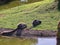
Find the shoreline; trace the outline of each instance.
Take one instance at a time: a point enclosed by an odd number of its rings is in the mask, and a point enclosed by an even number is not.
[[[24,37],[24,36],[29,37],[35,37],[33,36],[38,37],[56,37],[57,35],[57,29],[56,31],[50,30],[37,30],[25,29],[24,31],[23,29],[21,36]],[[4,28],[0,28],[0,35],[1,35],[5,32],[10,32],[14,30],[15,29]],[[14,36],[16,34],[14,33],[12,36]]]

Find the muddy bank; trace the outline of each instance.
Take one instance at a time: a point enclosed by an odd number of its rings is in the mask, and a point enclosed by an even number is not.
[[[22,32],[22,36],[32,36],[43,37],[56,37],[57,31],[47,30],[25,30]]]
[[[57,31],[49,30],[35,30],[25,29],[27,30],[23,30],[21,36],[25,36],[30,37],[34,36],[41,37],[56,37]],[[6,32],[6,33],[9,32],[13,31],[15,29],[4,28],[0,28],[0,35],[1,35]],[[15,36],[15,32],[16,33],[15,31],[12,36]]]

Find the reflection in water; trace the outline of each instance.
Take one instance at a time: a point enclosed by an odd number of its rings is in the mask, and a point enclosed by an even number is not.
[[[60,39],[58,37],[57,40],[57,45],[60,45]]]
[[[29,38],[30,39],[24,38],[11,38],[7,37],[9,38],[1,37],[0,38],[0,45],[35,45],[37,41],[37,39]]]
[[[38,38],[38,42],[37,45],[56,45],[56,38]]]
[[[5,38],[1,37],[3,38],[0,37],[0,45],[56,45],[56,38],[27,38],[29,39],[25,38]]]

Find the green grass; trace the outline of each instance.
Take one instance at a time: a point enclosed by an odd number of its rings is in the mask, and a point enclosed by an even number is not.
[[[59,21],[60,17],[59,14],[60,16],[60,12],[55,9],[54,10],[49,8],[54,7],[52,6],[54,3],[53,4],[54,0],[45,0],[43,1],[37,2],[24,5],[19,6],[12,8],[0,11],[0,27],[7,28],[13,28],[14,29],[18,26],[16,25],[22,22],[27,24],[28,28],[31,26],[32,26],[32,21],[36,19],[39,20],[43,21],[41,22],[43,23],[35,28],[32,29],[37,30],[42,30],[40,29],[45,30],[57,30],[57,25]]]
[[[15,1],[14,1],[4,5],[0,5],[0,10],[2,10],[14,7],[19,5],[19,1],[17,0]]]
[[[28,2],[22,2],[19,0],[14,0],[9,3],[4,5],[0,5],[0,10],[2,10],[15,7],[17,6],[26,4],[35,2],[42,1],[40,0],[28,0]]]

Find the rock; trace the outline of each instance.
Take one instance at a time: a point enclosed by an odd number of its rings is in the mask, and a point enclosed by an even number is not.
[[[12,36],[16,30],[11,30],[13,31],[7,31],[9,32],[6,31],[2,31],[4,32],[0,35],[7,36]]]

